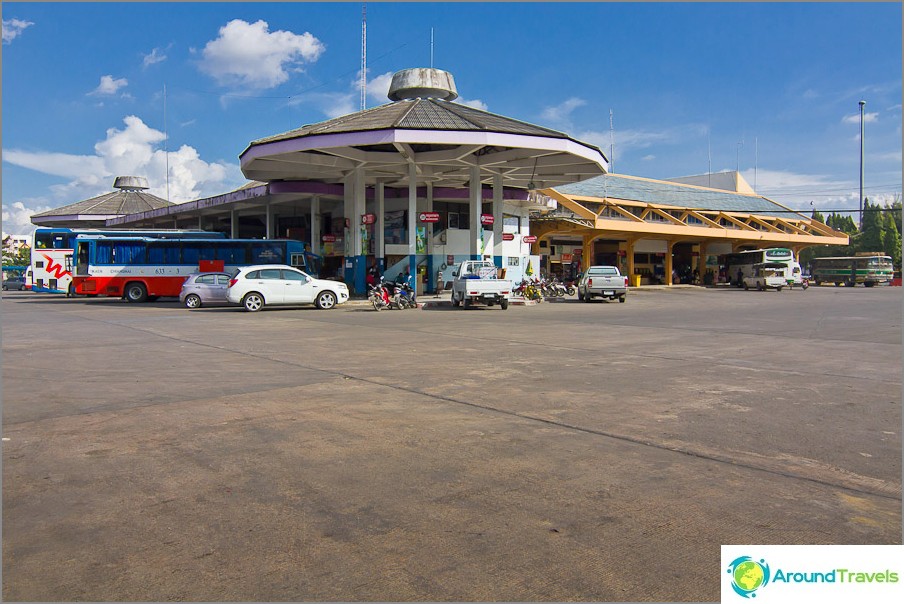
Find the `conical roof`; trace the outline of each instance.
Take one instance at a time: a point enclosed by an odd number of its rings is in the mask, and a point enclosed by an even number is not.
[[[473,131],[528,135],[565,139],[571,138],[564,133],[456,103],[435,98],[416,98],[397,101],[296,129],[251,142],[249,148],[256,145],[308,136],[390,129]]]
[[[117,216],[137,213],[176,205],[145,191],[129,188],[107,193],[85,200],[32,215],[32,223],[37,224],[57,223],[61,221],[81,223],[92,221],[104,220]]]

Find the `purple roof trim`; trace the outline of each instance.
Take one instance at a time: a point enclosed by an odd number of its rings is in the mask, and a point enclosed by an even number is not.
[[[340,184],[336,184],[324,183],[316,181],[274,181],[269,184],[271,194],[298,193],[305,193],[344,196],[344,187]]]

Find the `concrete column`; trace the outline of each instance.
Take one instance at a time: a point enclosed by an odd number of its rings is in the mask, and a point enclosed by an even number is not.
[[[273,239],[273,215],[271,202],[266,204],[265,233],[265,239]]]
[[[427,281],[425,285],[425,291],[435,292],[436,276],[434,273],[434,259],[435,247],[433,238],[434,236],[434,223],[426,223],[427,237],[427,260],[426,264],[427,270]],[[426,211],[432,212],[434,208],[433,189],[433,183],[429,181],[426,185]]]
[[[698,275],[698,281],[700,285],[704,285],[704,278],[706,271],[706,250],[707,244],[704,242],[700,242],[698,245],[699,250],[697,271]]]
[[[239,227],[237,211],[233,208],[230,212],[230,237],[234,239],[238,238],[239,231]]]
[[[408,212],[408,242],[409,270],[412,275],[416,275],[416,267],[417,263],[416,252],[417,201],[417,175],[415,163],[409,163]]]
[[[320,196],[314,196],[311,201],[311,209],[310,232],[309,238],[312,252],[322,256],[322,244],[320,202]]]
[[[480,170],[479,166],[475,165],[470,167],[470,183],[469,190],[470,212],[469,239],[469,253],[472,260],[480,259],[480,216],[482,208],[482,195],[480,179]]]
[[[381,275],[385,269],[385,184],[379,181],[376,185],[376,201],[375,250],[376,262]]]
[[[582,272],[586,270],[589,266],[593,265],[593,248],[594,234],[582,236]]]
[[[493,193],[492,210],[494,218],[493,229],[493,247],[494,263],[497,268],[502,268],[503,252],[503,210],[504,206],[503,191],[503,177],[500,173],[493,176]]]
[[[667,251],[665,257],[665,264],[664,268],[665,274],[665,283],[670,286],[673,285],[672,275],[673,271],[673,247],[676,243],[671,241],[666,241],[667,245]]]
[[[627,274],[630,284],[635,272],[634,252],[635,246],[635,240],[629,238],[626,242],[627,270]]]
[[[203,218],[199,213],[198,220],[198,227],[196,227],[200,230],[203,230]]]

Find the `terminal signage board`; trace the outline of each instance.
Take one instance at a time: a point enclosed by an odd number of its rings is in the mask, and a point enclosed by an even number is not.
[[[514,234],[512,233],[503,233],[502,238],[505,241],[510,241],[514,240]]]
[[[376,218],[375,214],[369,213],[361,215],[361,224],[367,225],[374,224]]]
[[[419,221],[429,223],[434,223],[439,222],[440,218],[440,214],[437,212],[420,212],[419,215]]]
[[[482,225],[490,225],[494,224],[494,216],[491,214],[481,214],[480,220]]]
[[[328,243],[335,242],[336,240],[336,236],[331,234],[326,234],[322,236],[322,241]]]
[[[528,235],[523,237],[522,241],[525,243],[535,243],[537,240],[537,236],[532,235]]]

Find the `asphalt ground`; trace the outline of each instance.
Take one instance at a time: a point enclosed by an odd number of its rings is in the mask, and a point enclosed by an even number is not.
[[[626,304],[566,300],[527,307],[455,309],[433,303],[420,310],[376,312],[360,302],[324,312],[311,308],[275,308],[252,314],[233,308],[182,309],[176,301],[133,305],[113,299],[68,299],[25,292],[3,293],[3,600],[409,601],[714,601],[720,597],[720,544],[901,544],[901,348],[902,288],[811,288],[806,291],[750,292],[734,289],[675,288],[632,291]]]

